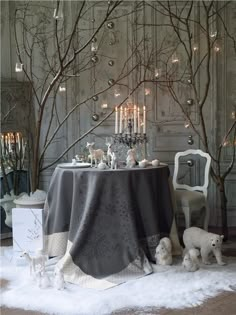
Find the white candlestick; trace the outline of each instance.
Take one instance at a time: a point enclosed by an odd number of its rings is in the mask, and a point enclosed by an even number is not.
[[[143,133],[146,134],[146,108],[147,107],[143,106]]]
[[[134,133],[137,133],[137,112],[136,105],[134,105]]]
[[[118,110],[116,106],[115,111],[115,134],[118,134]]]
[[[138,133],[140,133],[140,109],[138,106]]]
[[[18,148],[20,152],[20,144],[21,146],[20,141],[20,135],[21,134],[17,133],[17,138]]]
[[[121,135],[122,131],[122,125],[123,113],[123,109],[121,105],[120,112],[120,127],[119,132]]]
[[[128,126],[127,117],[127,108],[125,108],[124,111],[124,123],[125,133],[127,133],[127,124]]]
[[[2,153],[1,151],[2,155],[5,153],[4,148],[4,137],[5,136],[1,135],[1,143]]]
[[[11,143],[10,134],[8,134],[8,151],[11,152]]]

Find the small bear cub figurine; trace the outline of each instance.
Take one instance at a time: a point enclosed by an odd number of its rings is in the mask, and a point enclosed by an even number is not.
[[[156,260],[156,264],[163,265],[171,265],[172,263],[172,246],[171,241],[169,238],[165,237],[161,239],[158,246],[157,245],[155,256]]]
[[[193,272],[199,269],[199,261],[198,257],[200,254],[199,250],[194,248],[189,250],[188,251],[184,256],[182,264],[186,271],[191,272]]]
[[[221,254],[222,241],[224,237],[223,235],[219,235],[212,233],[210,233],[202,229],[195,227],[190,227],[184,231],[183,237],[183,241],[186,248],[188,250],[195,248],[199,249],[201,254],[202,262],[205,264],[212,264],[209,260],[209,255],[212,251],[214,255],[218,264],[221,265],[225,265],[225,262],[222,261],[222,252]]]

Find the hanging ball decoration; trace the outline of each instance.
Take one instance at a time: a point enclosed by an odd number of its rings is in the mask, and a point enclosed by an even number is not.
[[[190,158],[187,162],[188,166],[191,167],[194,165],[194,161],[191,159]]]
[[[190,84],[192,84],[192,80],[191,79],[187,79],[187,83]]]
[[[93,43],[97,42],[97,38],[95,36],[92,40]]]
[[[92,120],[94,121],[98,121],[99,119],[99,115],[95,113],[92,115]]]
[[[91,60],[93,63],[97,63],[98,61],[98,57],[96,55],[92,57]]]
[[[110,85],[110,86],[114,84],[115,80],[114,82],[114,79],[109,79],[108,81],[108,85]]]
[[[188,105],[193,105],[193,99],[188,99],[187,102]]]
[[[92,98],[94,101],[98,101],[98,95],[94,95]]]
[[[108,0],[108,5],[111,5],[113,2],[114,1]]]
[[[113,29],[114,27],[114,23],[112,22],[108,22],[107,25],[108,30],[109,29]]]
[[[94,23],[95,21],[95,19],[90,20]]]
[[[108,64],[109,66],[113,66],[114,65],[114,61],[113,60],[109,60]]]
[[[193,145],[194,143],[194,141],[191,135],[188,137],[188,143],[189,145]]]

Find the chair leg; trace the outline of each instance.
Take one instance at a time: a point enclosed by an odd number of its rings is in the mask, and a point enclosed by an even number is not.
[[[191,215],[190,208],[188,207],[184,207],[183,210],[185,218],[185,224],[186,228],[189,228],[191,225]]]
[[[210,211],[209,207],[208,202],[206,202],[205,207],[205,214],[204,223],[204,227],[203,225],[204,230],[208,231],[209,219],[210,215]]]

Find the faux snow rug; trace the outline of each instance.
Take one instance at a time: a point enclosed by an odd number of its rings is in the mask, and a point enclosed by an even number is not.
[[[200,305],[207,298],[215,296],[223,291],[236,291],[236,258],[224,258],[227,262],[227,266],[219,266],[215,263],[207,266],[202,265],[198,271],[191,273],[184,270],[181,264],[181,259],[174,261],[173,266],[159,266],[153,265],[155,269],[155,273],[134,281],[131,281],[104,291],[97,291],[93,289],[87,289],[71,284],[66,284],[65,290],[60,291],[52,287],[45,289],[40,289],[34,280],[29,276],[29,266],[16,266],[12,261],[12,248],[6,247],[1,248],[1,278],[9,281],[7,285],[2,289],[1,296],[1,305],[11,308],[19,308],[44,312],[49,314],[78,315],[101,315],[110,314],[114,311],[124,308],[137,308],[150,307],[178,309]],[[54,266],[50,260],[47,268],[47,272],[53,279],[53,272]]]

